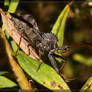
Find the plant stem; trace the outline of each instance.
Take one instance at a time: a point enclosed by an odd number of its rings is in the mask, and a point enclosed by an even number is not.
[[[17,79],[17,81],[21,89],[26,90],[32,90],[32,88],[27,79],[25,75],[20,67],[16,62],[14,58],[11,54],[12,54],[12,51],[9,44],[8,43],[8,42],[5,36],[4,37],[4,33],[0,30],[0,35],[2,39],[4,39],[6,51],[7,54],[9,59],[9,63],[11,67],[11,68],[15,75]]]

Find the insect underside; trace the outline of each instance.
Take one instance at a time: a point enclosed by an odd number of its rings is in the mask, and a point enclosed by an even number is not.
[[[28,14],[11,14],[11,18],[10,18],[18,32],[24,39],[30,43],[31,43],[31,46],[35,46],[37,48],[41,51],[48,51],[48,57],[52,65],[55,69],[57,72],[58,73],[60,73],[60,71],[57,66],[55,59],[55,57],[59,58],[64,62],[66,62],[64,58],[54,53],[57,52],[59,51],[57,50],[66,50],[70,48],[67,46],[62,47],[58,47],[57,43],[58,39],[53,33],[46,33],[40,32],[36,22],[32,16]]]

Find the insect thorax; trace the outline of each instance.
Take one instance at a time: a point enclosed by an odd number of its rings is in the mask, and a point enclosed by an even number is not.
[[[44,33],[42,36],[43,40],[41,42],[43,46],[44,51],[45,50],[49,50],[53,49],[57,47],[57,42],[58,40],[56,36],[52,33]]]

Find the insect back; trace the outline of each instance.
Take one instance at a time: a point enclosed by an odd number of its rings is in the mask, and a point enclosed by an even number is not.
[[[39,38],[39,35],[40,33],[36,22],[32,16],[28,14],[22,14],[19,13],[15,14],[11,14],[11,18],[10,18],[18,32],[22,37],[30,43],[35,46],[35,44],[37,40],[35,39]],[[38,34],[38,35],[37,36],[37,34]]]
[[[59,51],[57,50],[64,50],[67,48],[65,47],[58,47],[57,43],[58,39],[57,39],[56,35],[55,35],[52,33],[43,33],[39,31],[37,24],[33,17],[27,14],[21,14],[23,15],[19,14],[15,15],[17,14],[10,14],[12,15],[11,20],[13,23],[15,27],[18,31],[19,34],[26,40],[30,43],[33,43],[30,45],[34,44],[33,45],[38,48],[42,51],[45,52],[43,51],[48,51],[48,57],[52,65],[57,72],[58,73],[60,73],[59,69],[56,63],[55,57],[59,58],[63,61],[65,62],[64,58],[55,54],[57,52]],[[40,63],[39,64],[40,66]]]

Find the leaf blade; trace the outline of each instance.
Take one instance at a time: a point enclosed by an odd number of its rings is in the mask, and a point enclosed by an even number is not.
[[[3,75],[9,72],[5,71],[0,71],[0,75]]]
[[[84,92],[90,90],[88,91],[92,90],[92,76],[91,76],[82,87],[80,90],[80,92]]]
[[[63,10],[62,12],[61,10],[61,12],[53,27],[51,31],[51,32],[57,36],[58,40],[58,42],[57,42],[59,47],[61,47],[63,43],[64,35],[64,31],[67,17],[70,10],[70,6],[67,4]]]
[[[16,10],[18,6],[20,0],[11,0],[8,11],[10,13],[15,13]]]
[[[88,66],[92,66],[92,57],[82,56],[84,55],[78,54],[77,53],[73,55],[73,59],[80,63],[84,64]]]
[[[4,88],[9,87],[7,88],[12,87],[18,86],[17,85],[17,84],[7,78],[3,76],[0,76],[0,88]]]
[[[70,90],[66,83],[64,81],[60,76],[58,73],[57,75],[57,73],[54,69],[47,65],[43,63],[41,65],[39,70],[38,71],[37,73],[38,61],[36,60],[34,60],[30,58],[27,56],[25,56],[27,55],[22,52],[20,50],[19,53],[17,57],[18,61],[20,65],[29,76],[30,76],[39,83],[44,86],[50,89],[60,89],[60,87],[63,89]]]

